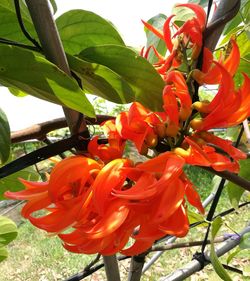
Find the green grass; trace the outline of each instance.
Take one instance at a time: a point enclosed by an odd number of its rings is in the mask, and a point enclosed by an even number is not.
[[[67,252],[62,246],[60,240],[56,237],[48,237],[46,233],[32,226],[29,222],[25,220],[19,226],[19,234],[17,239],[8,247],[9,251],[9,258],[0,264],[0,281],[61,281],[74,274],[81,271],[89,262],[94,256],[80,255]],[[166,251],[161,257],[142,278],[142,281],[151,281],[158,280],[161,276],[165,276],[174,270],[185,264],[191,260],[194,253],[201,248],[193,247]],[[203,200],[208,196],[211,191],[211,184],[213,176],[207,172],[199,168],[187,166],[185,171],[196,186]],[[238,231],[243,228],[249,220],[249,206],[247,206],[226,217],[225,220],[233,230]],[[211,281],[220,279],[214,272],[210,265],[202,271],[194,275],[187,280],[193,281],[200,280],[206,280]],[[183,239],[176,242],[203,240],[203,238],[207,227],[199,227],[191,229],[189,235]],[[232,265],[238,268],[242,269],[249,265],[249,260],[248,253],[243,253],[232,260]],[[219,204],[218,213],[231,207],[225,189],[223,191]],[[125,280],[129,269],[129,259],[120,264],[122,280]],[[100,281],[105,280],[103,270],[99,273],[95,274],[90,278],[84,280]],[[234,280],[250,280],[248,277],[243,277],[232,273]],[[233,232],[225,226],[221,229],[221,233],[231,233]]]
[[[17,239],[8,247],[9,253],[9,258],[0,265],[0,281],[17,280],[23,281],[34,280],[62,280],[82,270],[87,263],[91,260],[90,256],[74,254],[66,251],[62,246],[60,240],[56,237],[48,237],[46,233],[34,227],[27,220],[19,225],[19,233]]]

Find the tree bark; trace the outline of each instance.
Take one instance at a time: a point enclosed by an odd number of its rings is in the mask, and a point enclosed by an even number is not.
[[[64,50],[62,45],[56,25],[47,0],[25,0],[28,8],[40,42],[45,56],[47,59],[56,65],[67,74],[71,76],[70,70]],[[63,108],[66,117],[67,123],[72,134],[75,134],[80,132],[87,131],[86,123],[82,114],[78,112],[68,108]]]
[[[215,48],[226,24],[228,22],[237,14],[240,8],[241,0],[221,0],[220,3],[213,16],[210,23],[208,25],[206,30],[204,34],[205,41],[204,42],[205,47],[206,47],[213,51]]]

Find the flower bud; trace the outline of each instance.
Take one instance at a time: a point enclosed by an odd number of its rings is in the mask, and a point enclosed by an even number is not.
[[[190,157],[190,150],[186,150],[182,148],[178,147],[174,149],[173,152],[178,155],[184,158],[188,157],[189,155]]]
[[[206,101],[199,102],[201,101],[196,101],[198,102],[193,103],[192,107],[198,111],[199,112],[204,113],[208,113],[210,112],[209,108],[210,102],[205,100]]]
[[[202,119],[193,119],[190,123],[190,125],[193,130],[197,130],[201,128],[203,121]]]
[[[156,146],[158,142],[158,138],[157,135],[153,134],[149,134],[145,139],[145,142],[148,147],[154,147]]]

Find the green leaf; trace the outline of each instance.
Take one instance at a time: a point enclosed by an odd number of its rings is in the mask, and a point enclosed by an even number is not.
[[[245,56],[250,54],[250,42],[247,32],[243,32],[238,36],[237,37],[237,43],[239,47],[240,51],[240,53],[241,57],[245,57]]]
[[[0,83],[7,87],[13,87],[36,97],[68,107],[87,115],[91,117],[95,116],[93,107],[86,97],[84,93],[77,84],[74,79],[67,75],[56,66],[39,55],[30,51],[18,47],[5,45],[0,46]]]
[[[229,255],[227,259],[227,264],[230,263],[233,258],[241,252],[246,250],[249,251],[250,247],[250,233],[245,233],[241,238],[240,244],[239,245],[236,250]]]
[[[234,81],[236,86],[239,87],[243,82],[243,77],[242,72],[250,76],[250,54],[249,54],[244,57],[241,57],[240,63],[238,68],[237,71],[236,75],[234,77]]]
[[[188,3],[194,3],[204,7],[208,7],[207,6],[208,1],[206,0],[189,0]]]
[[[240,242],[239,247],[241,250],[248,249],[250,249],[250,233],[245,233],[242,237]]]
[[[227,262],[226,260],[227,264],[229,264],[234,257],[240,252],[242,251],[238,248],[227,257]]]
[[[205,222],[204,217],[200,214],[194,212],[190,210],[188,210],[188,216],[189,224],[192,224],[198,222],[204,222],[198,225],[199,226],[207,226],[208,224],[209,223]]]
[[[68,60],[70,67],[82,80],[84,89],[89,93],[103,98],[116,103],[129,103],[135,100],[135,95],[133,90],[123,77],[122,77],[107,67],[99,64],[91,63],[70,55],[67,55]]]
[[[240,25],[239,24],[243,21],[242,20],[240,13],[238,13],[231,21],[227,23],[223,31],[224,36],[225,35],[227,34],[236,27]]]
[[[3,38],[19,42],[19,43],[23,43],[30,44],[30,41],[26,38],[22,32],[18,23],[18,22],[15,10],[14,1],[12,0],[1,0],[0,3],[0,37]],[[19,1],[22,16],[22,20],[25,27],[27,31],[32,37],[36,37],[36,33],[35,31],[27,8],[23,1]]]
[[[233,208],[237,209],[240,201],[241,197],[245,190],[241,187],[231,182],[230,181],[227,185],[227,190],[229,198],[230,201],[233,207]],[[239,176],[244,178],[245,179],[250,180],[250,176],[249,172],[250,166],[250,159],[246,159],[244,160],[239,160],[240,168]]]
[[[56,22],[60,35],[65,51],[72,55],[77,54],[84,49],[88,47],[106,44],[125,45],[121,37],[115,28],[112,24],[93,12],[82,10],[72,10],[65,13],[58,18]]]
[[[16,224],[13,221],[6,217],[2,216],[0,216],[0,248],[8,244],[13,240],[16,238],[18,233]]]
[[[175,23],[179,26],[184,22],[191,18],[195,16],[195,14],[191,9],[184,7],[179,7],[175,6],[172,11],[172,14],[177,15],[174,18]]]
[[[223,221],[221,217],[216,217],[212,223],[211,226],[211,232],[212,238],[214,241],[214,237],[215,238],[223,223]]]
[[[242,32],[243,28],[243,26],[238,26],[234,28],[229,31],[226,35],[220,42],[220,46],[221,46],[228,43],[231,37],[237,35],[237,34]]]
[[[7,258],[8,257],[8,253],[5,247],[1,247],[3,248],[0,248],[0,262],[1,262]]]
[[[18,180],[20,178],[31,181],[36,181],[39,179],[39,175],[38,174],[33,168],[29,167],[29,168],[24,169],[15,173],[4,178],[0,179],[0,200],[2,200],[6,199],[4,196],[5,191],[10,191],[14,192],[22,190],[25,188],[23,184]]]
[[[57,5],[55,0],[49,0],[50,3],[52,7],[54,15],[57,11]]]
[[[222,280],[226,281],[230,281],[232,280],[229,275],[220,262],[218,258],[216,253],[214,244],[214,240],[218,232],[222,225],[222,218],[220,217],[218,217],[212,222],[211,227],[211,236],[212,234],[211,244],[210,259],[212,264],[215,271]]]
[[[159,53],[163,56],[164,56],[167,50],[166,44],[163,40],[158,37],[152,32],[145,28],[146,38],[147,36],[147,42],[146,47],[154,46]],[[159,14],[146,21],[150,24],[156,28],[160,30],[162,30],[164,24],[167,18],[167,16],[163,14]],[[147,58],[150,63],[154,63],[158,61],[158,59],[155,55],[154,51],[152,50],[150,50],[148,57],[149,58]]]
[[[10,137],[10,129],[7,117],[0,107],[0,161],[1,163],[5,163],[8,160],[10,152],[10,146],[11,142]]]
[[[27,96],[27,93],[24,92],[18,89],[13,87],[9,87],[8,89],[10,93],[17,97],[22,97]]]
[[[104,45],[102,46],[91,47],[82,51],[79,55],[80,58],[91,62],[103,65],[107,67],[122,77],[130,86],[133,90],[135,94],[135,99],[140,102],[145,106],[152,110],[157,111],[162,110],[162,92],[164,85],[164,83],[161,77],[150,63],[145,59],[140,56],[135,52],[131,49],[123,46],[109,45]]]

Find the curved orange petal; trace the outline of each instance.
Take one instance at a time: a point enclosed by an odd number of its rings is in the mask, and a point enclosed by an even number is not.
[[[164,40],[164,36],[162,31],[156,28],[147,22],[146,22],[142,20],[141,20],[145,27],[152,32],[158,37],[163,40]]]
[[[185,194],[189,203],[193,206],[197,208],[198,209],[200,213],[204,214],[205,211],[203,206],[202,205],[200,197],[198,193],[194,188],[193,184],[186,178],[185,181],[186,182],[185,189]]]
[[[95,205],[96,209],[99,213],[99,214],[103,215],[105,210],[109,204],[112,197],[111,194],[112,189],[123,186],[126,176],[122,170],[123,167],[131,167],[132,165],[130,160],[126,159],[117,159],[112,161],[105,166],[103,168],[99,173],[95,180],[95,181],[92,187],[93,189],[93,201]]]
[[[33,199],[27,202],[22,209],[21,213],[23,217],[28,218],[31,214],[32,213],[36,211],[40,210],[47,207],[51,204],[51,202],[50,198],[49,198],[47,193],[43,193],[45,194],[40,194],[39,197]]]
[[[172,216],[159,226],[159,229],[166,233],[166,234],[175,236],[180,237],[182,237],[186,235],[189,229],[189,224],[187,215],[185,207],[182,205],[181,205]]]
[[[83,231],[82,235],[90,239],[95,239],[102,238],[109,235],[115,231],[121,226],[128,216],[129,210],[125,205],[122,205],[122,201],[113,201],[106,211],[104,216],[90,229],[86,231]]]
[[[150,248],[154,242],[154,240],[136,240],[134,244],[130,247],[124,250],[120,250],[121,254],[128,256],[132,256],[137,255],[143,252],[144,252]]]
[[[163,28],[164,41],[165,41],[167,48],[170,52],[172,52],[173,46],[173,44],[171,38],[172,38],[170,28],[170,23],[171,19],[176,15],[172,15],[168,17],[165,22]]]
[[[239,48],[235,40],[232,38],[230,41],[230,43],[232,46],[231,52],[230,53],[224,62],[223,65],[228,72],[229,72],[231,76],[234,76],[238,68],[240,61],[240,53]]]

